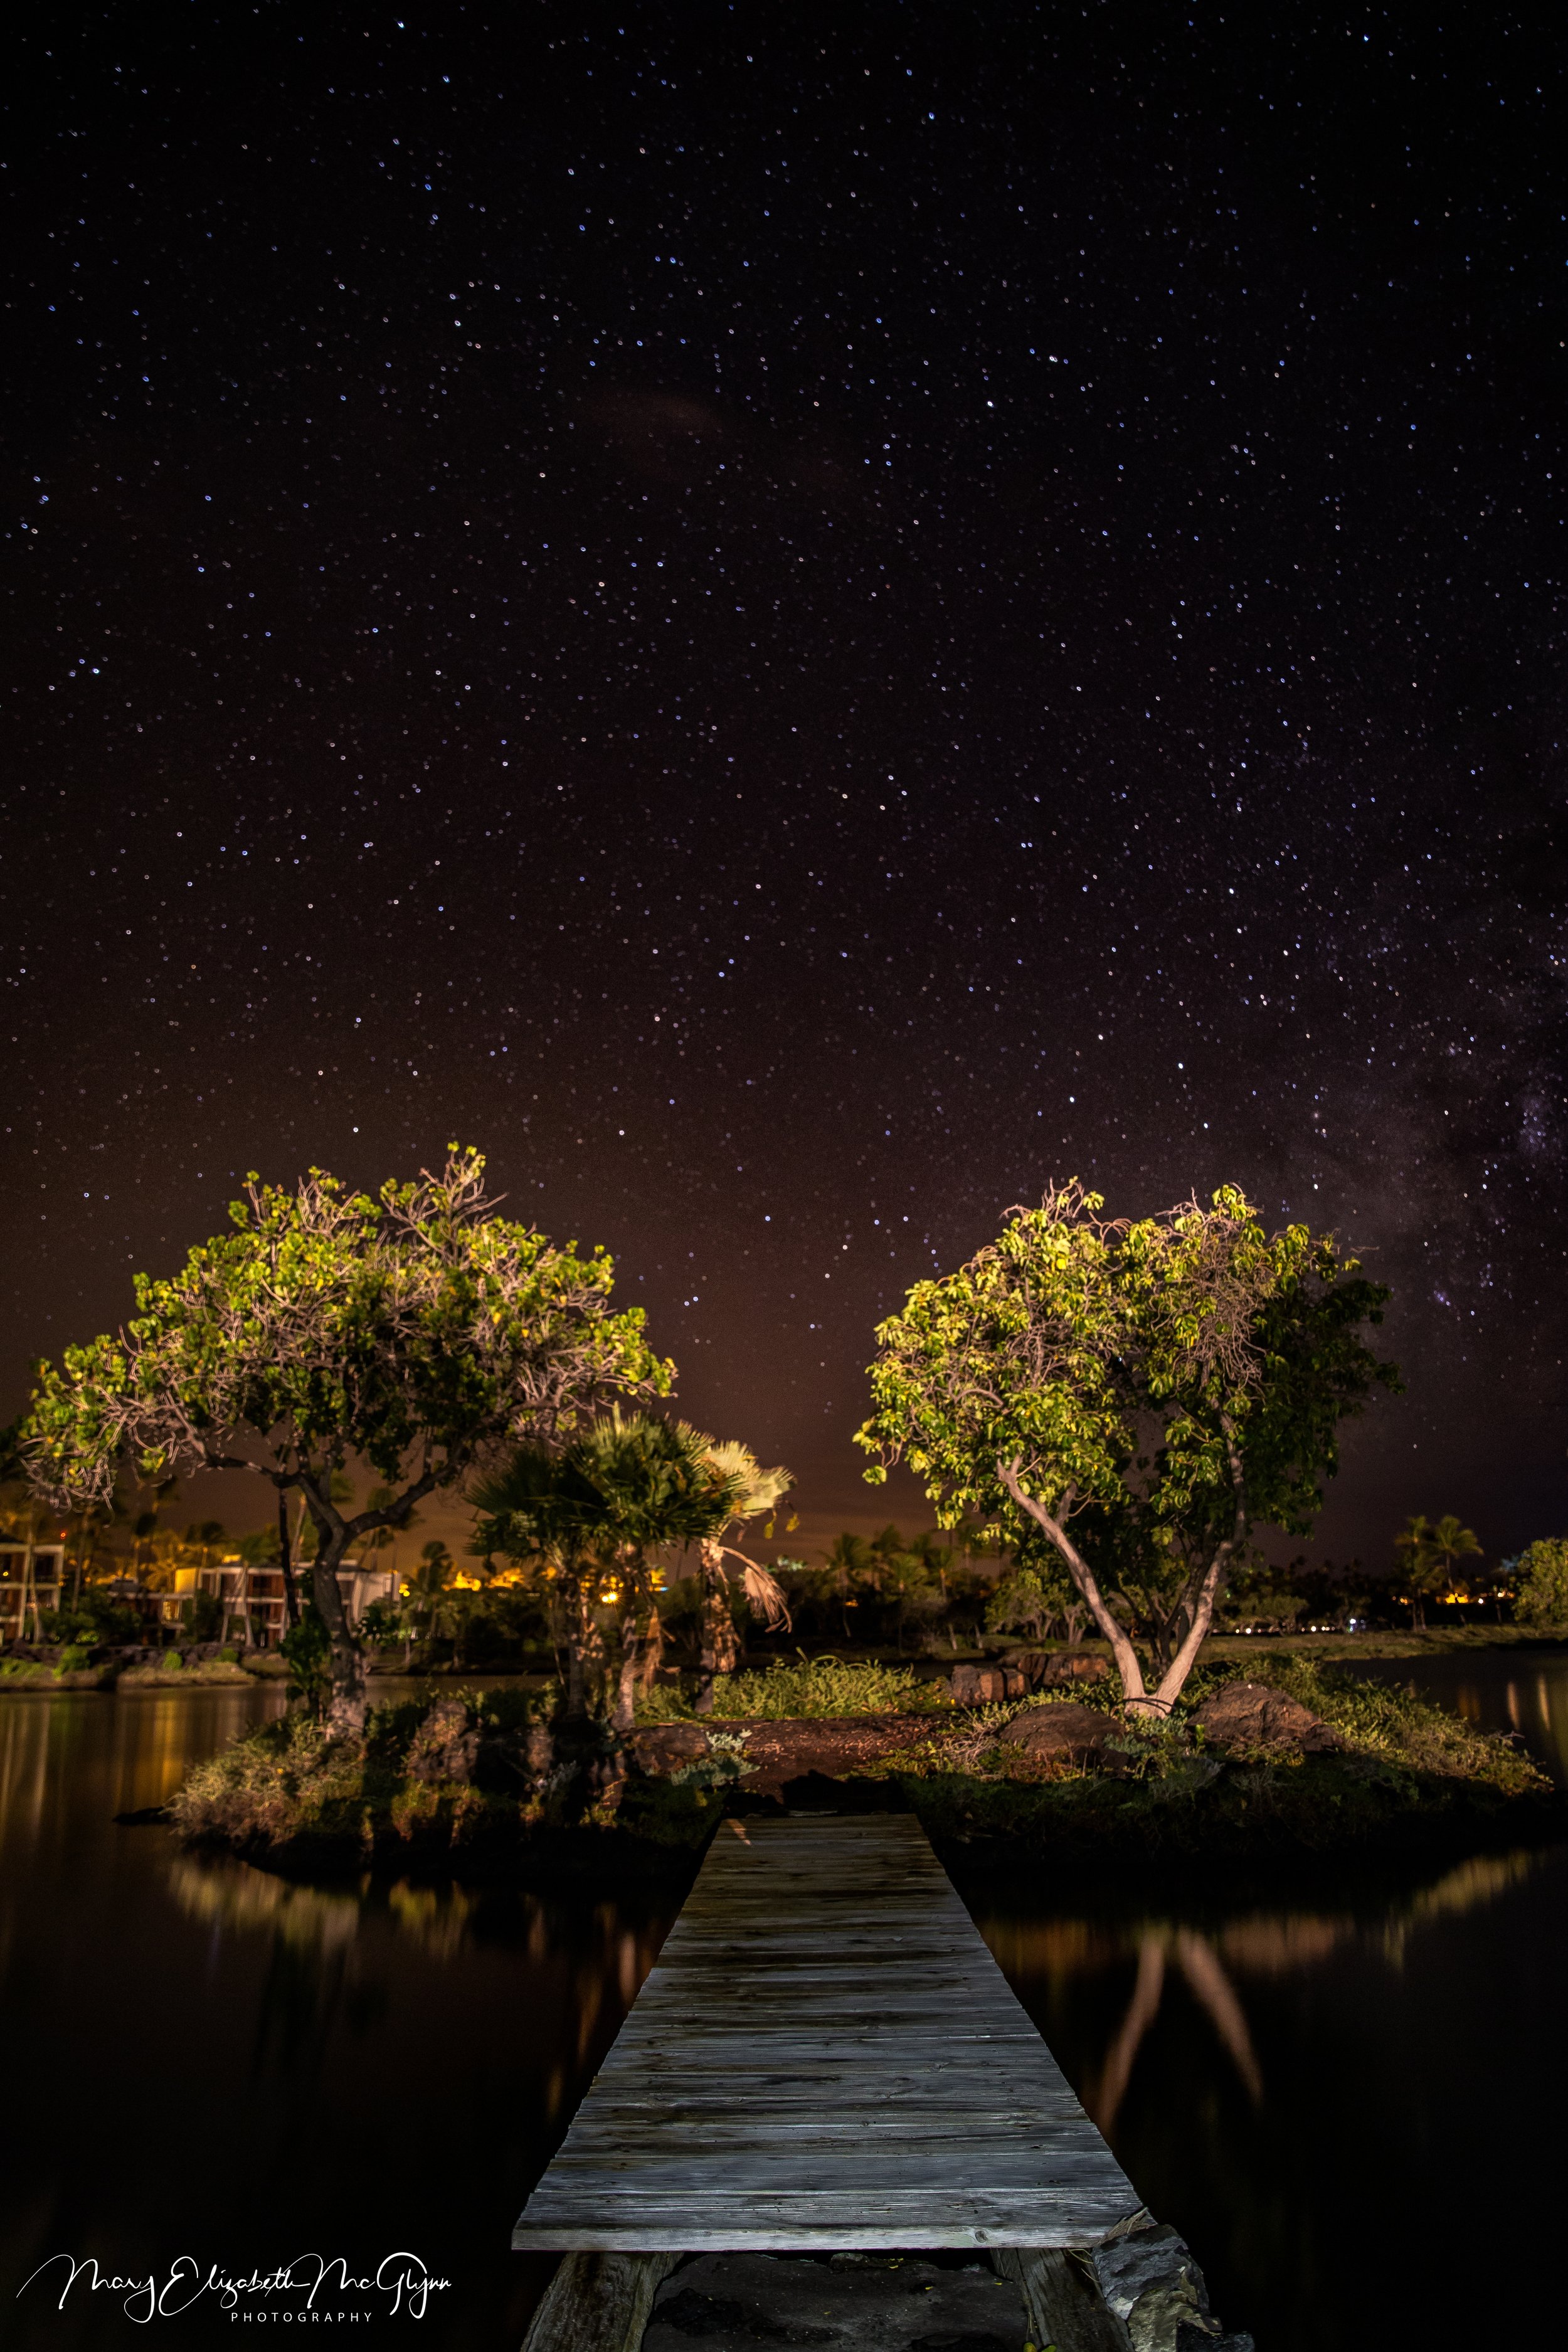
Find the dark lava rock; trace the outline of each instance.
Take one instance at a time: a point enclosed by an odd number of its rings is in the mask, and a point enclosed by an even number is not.
[[[409,1778],[430,1782],[469,1782],[478,1755],[479,1736],[477,1728],[468,1728],[466,1702],[457,1696],[437,1699],[416,1730],[407,1753],[406,1769]]]
[[[637,1764],[646,1772],[662,1775],[709,1754],[707,1732],[700,1725],[679,1722],[641,1727],[632,1733],[629,1745]]]
[[[1050,1654],[1046,1660],[1036,1686],[1046,1690],[1087,1684],[1097,1684],[1109,1678],[1111,1670],[1109,1660],[1095,1652],[1068,1649]]]
[[[1114,1717],[1068,1700],[1029,1708],[1013,1718],[998,1735],[1004,1741],[1037,1756],[1081,1759],[1100,1753],[1117,1727]]]
[[[1273,1748],[1310,1753],[1336,1751],[1343,1746],[1341,1737],[1300,1702],[1268,1685],[1234,1681],[1222,1686],[1194,1710],[1193,1719],[1214,1745],[1241,1748]]]
[[[973,1706],[991,1704],[1023,1696],[1030,1685],[1026,1675],[1019,1666],[1010,1664],[955,1665],[952,1675],[952,1696],[956,1704]]]
[[[832,2345],[841,2352],[1022,2352],[1029,2332],[1018,2290],[979,2263],[956,2270],[911,2257],[837,2258],[830,2263],[795,2256],[736,2253],[693,2256],[659,2290],[644,2339],[643,2352],[756,2352],[758,2347]]]

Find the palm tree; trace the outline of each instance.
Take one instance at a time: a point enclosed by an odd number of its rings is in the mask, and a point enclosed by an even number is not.
[[[826,1556],[826,1566],[832,1575],[837,1598],[844,1637],[847,1639],[850,1633],[847,1610],[859,1586],[869,1581],[873,1572],[872,1545],[864,1538],[846,1532],[837,1538]]]
[[[539,1562],[554,1581],[567,1621],[568,1719],[585,1713],[584,1667],[597,1633],[593,1613],[602,1578],[621,1614],[621,1664],[611,1724],[619,1731],[632,1727],[637,1686],[651,1680],[663,1644],[648,1551],[707,1538],[732,1518],[739,1485],[710,1456],[711,1441],[685,1423],[616,1410],[588,1424],[557,1454],[531,1446],[520,1447],[506,1469],[470,1490],[482,1517],[477,1541],[514,1559]]]
[[[590,1424],[568,1448],[573,1465],[598,1496],[597,1544],[612,1564],[621,1612],[621,1667],[611,1726],[623,1734],[633,1727],[637,1686],[651,1682],[663,1642],[647,1552],[652,1549],[700,1541],[729,1524],[740,1496],[742,1481],[716,1460],[711,1440],[683,1423],[615,1409]]]
[[[1440,1517],[1431,1528],[1430,1542],[1433,1554],[1443,1569],[1445,1580],[1449,1589],[1453,1589],[1455,1566],[1459,1559],[1482,1556],[1483,1547],[1472,1529],[1463,1526],[1456,1515],[1448,1513]]]
[[[1411,1516],[1404,1531],[1394,1538],[1395,1549],[1405,1555],[1407,1580],[1410,1589],[1413,1626],[1425,1629],[1425,1601],[1427,1594],[1452,1588],[1454,1566],[1459,1558],[1480,1555],[1483,1549],[1474,1531],[1463,1526],[1456,1515],[1449,1513],[1433,1524],[1423,1515]]]
[[[600,1572],[591,1540],[599,1497],[569,1456],[537,1445],[521,1445],[500,1472],[475,1485],[468,1496],[479,1514],[475,1542],[482,1555],[500,1554],[517,1565],[537,1569],[550,1591],[559,1650],[565,1653],[565,1718],[572,1724],[586,1719],[588,1675],[601,1662],[602,1649],[594,1607]]]
[[[1404,1554],[1413,1628],[1425,1630],[1425,1596],[1436,1583],[1437,1560],[1433,1547],[1434,1529],[1424,1514],[1411,1515],[1405,1530],[1394,1538],[1394,1549]]]
[[[710,1444],[706,1457],[727,1483],[728,1492],[715,1505],[723,1516],[698,1540],[701,1571],[701,1643],[696,1708],[700,1715],[712,1712],[716,1675],[734,1671],[738,1651],[727,1561],[738,1561],[745,1598],[772,1631],[791,1622],[783,1592],[774,1576],[725,1541],[729,1534],[748,1520],[773,1511],[793,1483],[792,1474],[781,1465],[764,1469],[749,1448],[739,1442],[729,1441]]]

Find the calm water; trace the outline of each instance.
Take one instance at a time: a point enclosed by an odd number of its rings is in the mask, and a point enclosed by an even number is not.
[[[178,2256],[246,2274],[314,2251],[366,2277],[401,2251],[450,2281],[419,2318],[391,2311],[391,2289],[323,2293],[327,2308],[366,2310],[356,2341],[404,2336],[448,2352],[514,2352],[544,2267],[509,2253],[508,2231],[656,1953],[674,1906],[384,1885],[298,1887],[240,1865],[181,1858],[162,1829],[114,1827],[114,1812],[159,1802],[193,1762],[278,1702],[266,1689],[0,1704],[0,2017],[5,2028],[0,2343],[67,2351],[134,2340],[116,2294],[18,2284],[50,2255],[96,2256],[102,2273],[165,2279]],[[1446,2340],[1542,2341],[1555,2297],[1545,2267],[1505,2250],[1555,2241],[1568,2063],[1559,2026],[1568,1921],[1568,1851],[1479,1859],[1457,1869],[1299,1884],[1286,1899],[1205,1883],[1178,1902],[1140,1903],[1136,1886],[1080,1900],[1040,1884],[972,1897],[990,1945],[1152,2209],[1191,2237],[1226,2320],[1254,2328],[1263,2352],[1397,2352]],[[1568,1661],[1465,1659],[1468,1714],[1517,1725],[1544,1756],[1568,1722]],[[236,2325],[209,2295],[157,2332],[204,2342]]]

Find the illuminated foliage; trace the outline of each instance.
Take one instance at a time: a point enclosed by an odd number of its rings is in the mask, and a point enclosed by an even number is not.
[[[666,1392],[672,1370],[647,1349],[640,1309],[610,1310],[613,1265],[602,1249],[586,1257],[497,1213],[484,1189],[482,1156],[453,1147],[444,1170],[362,1195],[315,1171],[292,1192],[250,1180],[228,1233],[195,1248],[173,1279],[136,1278],[136,1317],[121,1331],[68,1349],[60,1366],[44,1364],[21,1444],[35,1487],[51,1500],[73,1507],[109,1496],[125,1456],[146,1480],[205,1468],[246,1469],[303,1498],[316,1538],[312,1591],[331,1642],[331,1729],[357,1730],[364,1712],[363,1662],[343,1609],[335,1572],[352,1546],[383,1528],[403,1525],[420,1498],[449,1486],[506,1442],[568,1432],[606,1391]],[[350,1454],[363,1456],[391,1490],[389,1500],[350,1513],[334,1484]]]
[[[857,1441],[878,1459],[867,1478],[876,1484],[901,1459],[921,1478],[944,1526],[975,1513],[1008,1544],[1044,1535],[1110,1644],[1130,1708],[1166,1712],[1190,1673],[1228,1569],[1256,1522],[1306,1533],[1337,1463],[1339,1422],[1397,1376],[1365,1346],[1361,1327],[1379,1322],[1387,1292],[1365,1279],[1332,1240],[1296,1224],[1271,1235],[1240,1192],[1223,1187],[1207,1210],[1192,1202],[1140,1222],[1102,1220],[1100,1198],[1074,1182],[1048,1192],[1039,1209],[1015,1209],[1000,1236],[955,1274],[915,1286],[903,1310],[879,1327],[879,1352],[870,1370],[874,1408]],[[1151,1689],[1124,1616],[1128,1593],[1142,1595],[1145,1631],[1153,1631],[1156,1675]]]

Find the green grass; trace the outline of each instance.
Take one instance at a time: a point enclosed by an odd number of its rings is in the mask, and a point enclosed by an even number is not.
[[[794,1661],[776,1661],[764,1669],[717,1677],[712,1717],[726,1719],[773,1719],[845,1717],[882,1712],[922,1712],[951,1707],[947,1682],[920,1676],[912,1667],[843,1660],[830,1654],[810,1658],[800,1653]],[[685,1686],[658,1686],[638,1709],[638,1719],[647,1722],[696,1719],[692,1692]]]

